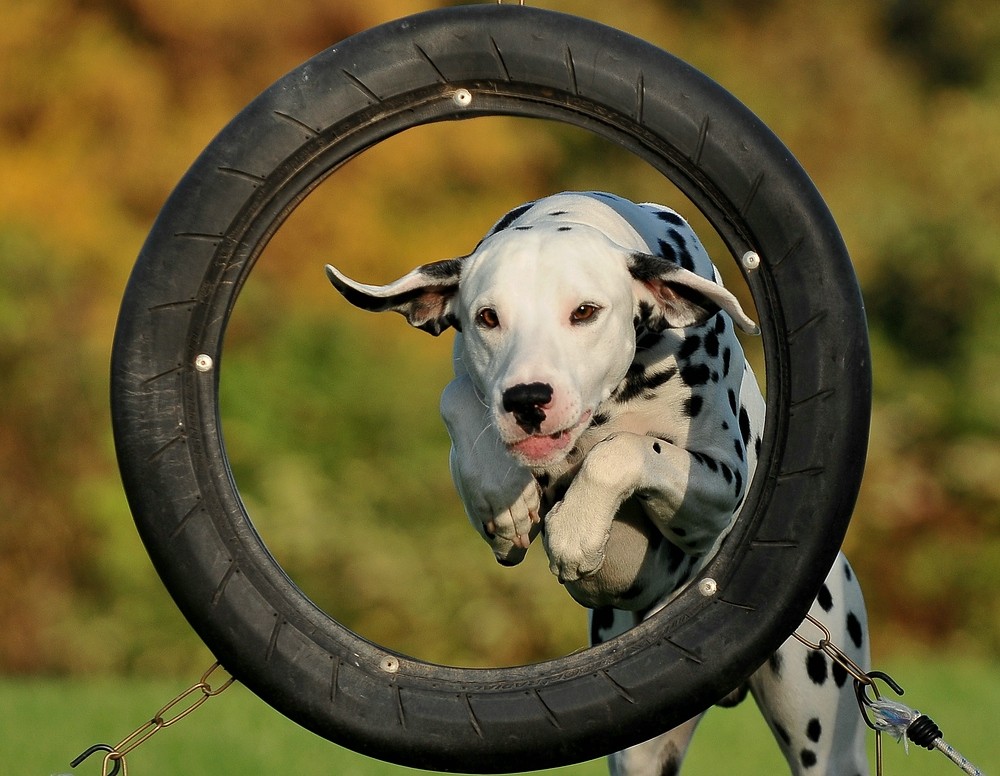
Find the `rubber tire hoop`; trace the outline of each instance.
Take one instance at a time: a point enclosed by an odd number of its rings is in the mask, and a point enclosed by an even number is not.
[[[365,754],[409,767],[483,773],[533,770],[583,761],[644,740],[702,711],[752,673],[801,621],[844,537],[861,478],[870,412],[870,363],[862,302],[847,251],[826,205],[790,153],[750,111],[702,73],[643,41],[591,21],[534,8],[494,4],[433,10],[365,31],[315,56],[258,96],[207,146],[164,205],[137,260],[123,300],[113,351],[111,400],[115,440],[124,486],[139,532],[165,585],[195,630],[230,673],[273,707],[321,736]],[[220,433],[218,390],[224,331],[237,297],[265,244],[296,205],[345,161],[399,132],[433,122],[496,115],[529,117],[571,124],[628,148],[672,181],[704,212],[736,258],[755,250],[761,263],[745,272],[764,331],[768,415],[761,459],[741,520],[704,574],[717,582],[714,595],[693,585],[662,613],[610,643],[539,664],[501,669],[458,669],[411,659],[360,638],[313,605],[273,559],[244,511]]]

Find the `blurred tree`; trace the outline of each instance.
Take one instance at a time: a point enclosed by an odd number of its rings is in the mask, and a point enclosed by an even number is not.
[[[954,2],[947,0],[892,0],[885,3],[883,21],[885,36],[891,48],[907,59],[929,88],[954,87],[976,88],[984,86],[995,71],[998,60],[997,50],[1000,43],[1000,22],[995,5],[989,1],[969,0]]]

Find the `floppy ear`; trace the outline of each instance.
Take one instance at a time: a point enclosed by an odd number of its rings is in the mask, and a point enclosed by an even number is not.
[[[358,307],[372,312],[395,311],[405,316],[411,325],[436,336],[452,325],[459,328],[457,315],[453,313],[453,304],[458,288],[462,264],[462,259],[451,259],[420,266],[395,281],[383,286],[376,286],[358,283],[348,278],[331,265],[325,265],[326,273],[331,282],[347,301]]]
[[[659,256],[639,252],[630,254],[627,260],[628,269],[639,286],[640,304],[645,303],[652,306],[654,321],[658,321],[664,328],[681,328],[702,323],[721,309],[728,313],[739,328],[749,334],[760,334],[760,329],[743,311],[737,299],[721,285],[682,268],[674,262]]]

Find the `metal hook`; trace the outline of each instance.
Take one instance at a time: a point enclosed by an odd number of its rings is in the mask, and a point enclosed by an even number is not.
[[[898,696],[904,695],[904,689],[887,674],[877,670],[871,670],[866,675],[867,683],[855,679],[854,686],[860,711],[867,726],[873,730],[880,732],[871,720],[868,714],[868,709],[874,701],[867,695],[867,687],[871,687],[876,700],[881,697],[873,680],[879,679],[886,683]]]
[[[96,752],[101,751],[111,754],[117,753],[114,748],[105,744],[95,744],[89,748],[69,764],[71,768],[77,768],[83,761]],[[105,776],[116,776],[121,767],[121,758],[114,758],[114,765],[112,770]]]
[[[868,671],[868,677],[879,679],[886,683],[897,695],[901,696],[905,693],[904,689],[887,674],[884,672],[876,670]]]

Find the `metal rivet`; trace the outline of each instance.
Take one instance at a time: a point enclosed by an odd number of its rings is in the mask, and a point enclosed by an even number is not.
[[[210,371],[214,365],[213,359],[208,354],[199,354],[194,360],[194,365],[197,371],[204,373]]]
[[[391,656],[384,656],[380,662],[379,668],[386,673],[395,673],[399,671],[400,665],[398,658]]]
[[[460,107],[466,107],[472,103],[472,94],[466,89],[459,89],[453,93],[452,98],[453,102]]]
[[[760,265],[761,261],[758,253],[754,251],[747,251],[742,257],[742,263],[745,269],[750,270],[757,269]]]
[[[698,582],[698,589],[701,594],[706,597],[712,597],[718,592],[718,584],[713,578],[707,577]]]

